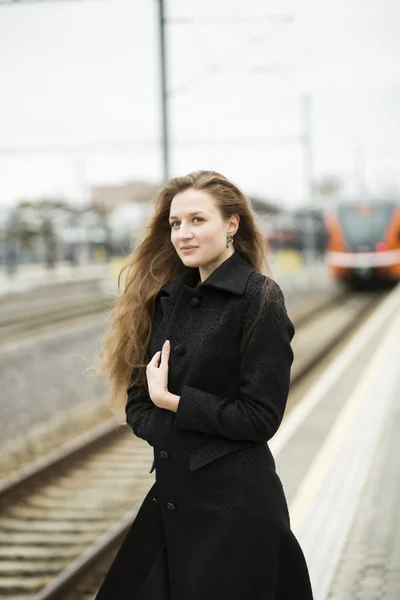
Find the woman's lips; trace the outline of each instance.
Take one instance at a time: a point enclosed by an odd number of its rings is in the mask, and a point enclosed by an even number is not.
[[[189,253],[197,249],[197,247],[192,247],[190,248],[182,248],[182,252],[187,253]]]

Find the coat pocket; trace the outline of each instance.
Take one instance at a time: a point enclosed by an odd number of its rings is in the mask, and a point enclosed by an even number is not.
[[[205,443],[195,449],[189,452],[189,468],[191,471],[196,470],[209,464],[216,460],[236,451],[257,445],[251,441],[243,441],[225,440],[219,438]]]

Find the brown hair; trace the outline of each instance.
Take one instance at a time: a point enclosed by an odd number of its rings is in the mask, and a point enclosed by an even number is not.
[[[157,195],[155,202],[155,210],[150,221],[147,225],[147,233],[133,251],[120,271],[118,279],[118,296],[110,318],[110,325],[104,336],[104,344],[100,354],[102,361],[102,372],[111,383],[111,409],[119,415],[127,402],[127,389],[132,382],[146,385],[147,352],[151,336],[152,324],[155,313],[155,297],[161,287],[175,279],[185,268],[171,242],[171,230],[169,222],[170,205],[176,194],[190,188],[207,191],[213,196],[225,220],[237,213],[240,217],[239,227],[234,238],[234,247],[256,271],[262,273],[268,268],[265,253],[265,240],[256,223],[250,201],[235,185],[222,175],[213,171],[196,171],[182,177],[171,178]],[[265,279],[259,314],[266,300],[269,279]],[[121,292],[121,279],[124,274],[125,288]],[[139,375],[131,382],[134,369]]]

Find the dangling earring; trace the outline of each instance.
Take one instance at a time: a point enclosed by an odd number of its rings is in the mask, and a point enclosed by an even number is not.
[[[230,233],[228,233],[227,236],[227,243],[226,247],[228,248],[230,244],[234,243],[233,242],[233,235]]]

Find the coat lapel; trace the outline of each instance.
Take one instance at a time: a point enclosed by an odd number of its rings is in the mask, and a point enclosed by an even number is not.
[[[244,259],[237,249],[233,254],[216,268],[206,280],[195,289],[201,292],[210,287],[218,289],[222,291],[240,295],[244,293],[247,282],[249,276],[254,270],[248,262]],[[183,271],[178,275],[174,281],[163,286],[158,292],[161,296],[176,300],[183,285],[193,286],[199,279],[199,271],[198,267],[184,267]]]
[[[166,323],[170,323],[170,322],[179,293],[186,281],[189,282],[190,277],[195,276],[196,269],[189,268],[184,270],[185,271],[178,275],[174,281],[162,287],[158,293],[160,296],[160,300],[164,319]]]
[[[240,296],[244,294],[248,278],[254,270],[248,262],[244,259],[240,253],[236,250],[232,255],[217,267],[205,281],[195,288],[193,287],[199,279],[199,271],[198,267],[184,267],[183,271],[171,282],[163,286],[158,292],[165,321],[169,323],[173,314],[174,308],[180,292],[184,284],[193,288],[193,292],[201,295],[206,293],[207,289],[213,288],[220,291]]]

